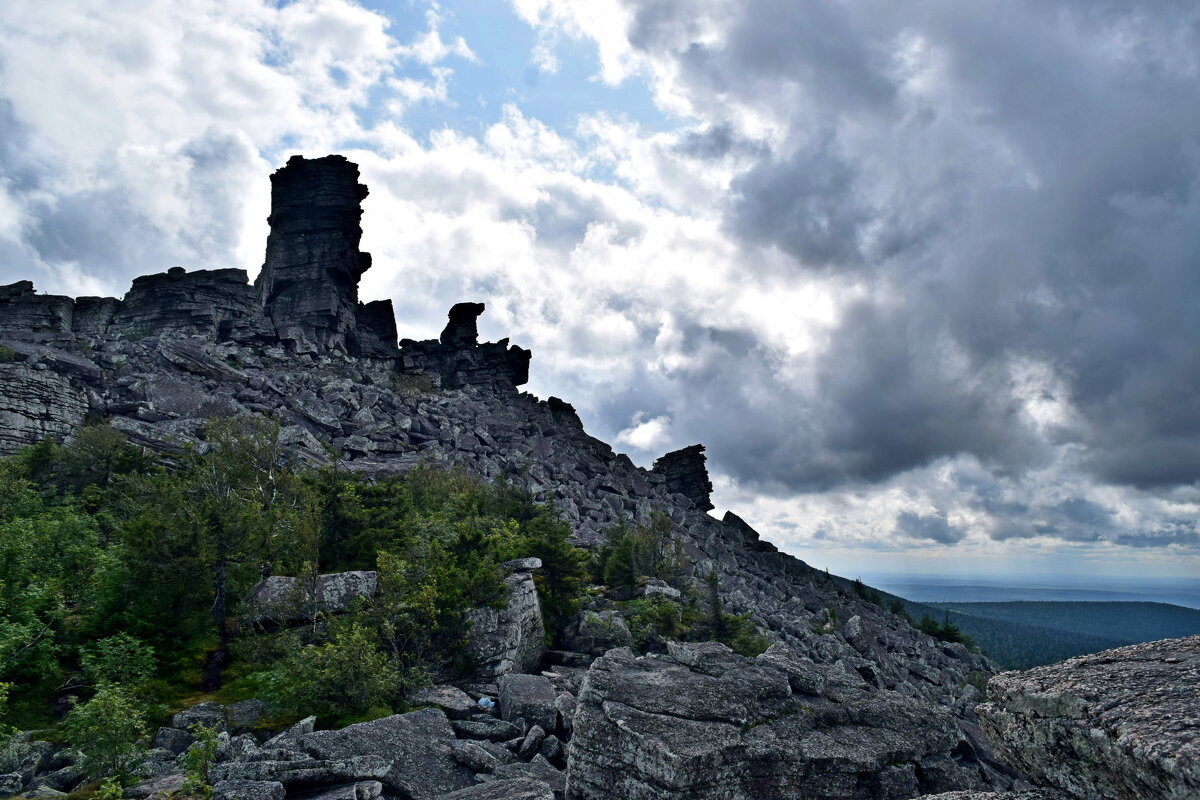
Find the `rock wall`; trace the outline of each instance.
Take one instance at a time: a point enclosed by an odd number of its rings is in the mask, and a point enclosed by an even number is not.
[[[1128,646],[1025,671],[996,675],[988,685],[989,702],[979,707],[980,724],[1004,760],[1027,773],[1034,782],[1078,800],[1181,800],[1200,797],[1200,636]]]

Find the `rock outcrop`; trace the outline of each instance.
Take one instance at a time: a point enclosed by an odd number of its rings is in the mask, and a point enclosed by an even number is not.
[[[314,159],[295,156],[271,176],[272,202],[266,259],[255,283],[262,307],[268,311],[280,340],[297,352],[358,352],[357,334],[358,281],[371,265],[370,254],[359,251],[361,202],[369,194],[366,186],[358,183],[358,167],[340,155]]]
[[[691,645],[671,644],[668,655],[635,656],[627,649],[615,649],[593,663],[579,693],[565,795],[573,800],[620,797],[635,800],[710,797],[758,799],[787,798],[886,800],[939,791],[987,787],[997,773],[980,760],[947,711],[933,709],[892,692],[873,689],[854,670],[817,665],[778,644],[756,659],[740,657],[716,643]]]
[[[505,579],[507,602],[504,608],[481,607],[468,612],[467,621],[469,626],[468,651],[475,664],[475,674],[478,680],[488,682],[511,672],[526,673],[535,671],[540,664],[544,648],[544,623],[532,572],[542,566],[540,559],[530,558],[506,563],[511,572]]]
[[[230,270],[155,276],[165,293],[194,279],[207,298],[200,308],[152,309],[134,295],[132,306],[151,310],[132,315],[125,307],[131,299],[79,299],[69,315],[66,303],[41,298],[26,283],[0,288],[0,326],[13,346],[11,359],[0,363],[5,378],[0,393],[0,453],[45,437],[66,438],[88,417],[105,419],[137,445],[164,454],[204,446],[206,419],[244,414],[267,415],[279,421],[286,453],[302,464],[323,464],[335,457],[343,467],[377,475],[397,474],[427,462],[492,479],[502,478],[557,506],[579,544],[596,547],[615,523],[647,523],[654,511],[668,515],[697,576],[716,570],[723,602],[730,613],[745,613],[771,637],[818,664],[847,666],[872,686],[945,707],[969,724],[980,696],[968,677],[995,671],[989,661],[957,644],[943,644],[913,629],[903,619],[865,602],[797,559],[779,552],[735,515],[708,515],[710,482],[699,446],[663,457],[657,470],[645,470],[586,432],[572,406],[556,397],[543,401],[515,389],[528,375],[529,353],[505,342],[479,343],[475,323],[482,303],[456,305],[441,338],[409,342],[390,358],[387,308],[359,302],[347,283],[358,273],[358,173],[348,161],[305,160],[274,187],[278,213],[272,215],[271,271],[257,281],[263,293],[255,297]],[[517,598],[493,619],[475,621],[485,643],[476,653],[487,683],[506,671],[536,670],[540,640],[531,602]],[[317,276],[337,302],[307,306],[300,286],[288,287],[289,270],[315,270],[326,257],[336,262],[331,275]],[[510,590],[532,597],[532,579],[510,575]],[[153,310],[163,330],[132,335]],[[605,645],[594,626],[579,631],[599,654]],[[285,319],[272,299],[286,296],[299,316]],[[525,626],[531,632],[514,647],[511,635],[489,635]],[[318,188],[307,187],[302,175],[314,176]],[[367,328],[377,334],[369,347]]]
[[[320,614],[348,612],[356,603],[372,599],[378,590],[378,574],[373,571],[350,571],[338,573],[322,574],[312,578],[273,576],[265,578],[253,587],[246,598],[247,620],[255,623],[282,625],[314,619]]]
[[[1175,800],[1200,797],[1200,636],[1130,646],[1070,659],[1058,664],[998,675],[988,685],[989,702],[978,708],[981,725],[1003,759],[1027,773],[1034,782],[1080,800],[1136,800],[1151,798]]]
[[[401,367],[405,372],[438,375],[442,387],[452,389],[470,385],[518,386],[527,382],[531,352],[516,346],[509,346],[507,339],[492,343],[478,343],[477,318],[485,309],[484,303],[458,303],[450,309],[448,323],[438,340],[417,341],[406,339],[401,341]]]
[[[710,498],[713,486],[708,477],[703,445],[698,444],[667,453],[655,461],[652,472],[664,476],[666,491],[683,495],[689,499],[703,512],[714,508]]]

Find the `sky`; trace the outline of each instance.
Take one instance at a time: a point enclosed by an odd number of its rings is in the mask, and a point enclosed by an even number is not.
[[[360,289],[363,300],[393,298],[402,338],[435,337],[455,301],[485,301],[480,333],[533,349],[529,392],[573,402],[589,431],[647,467],[666,450],[705,443],[719,512],[731,508],[784,550],[834,572],[1200,576],[1200,7],[1192,0],[856,0],[470,0],[436,3],[400,0],[6,0],[0,4],[0,284],[28,278],[48,293],[123,295],[133,277],[170,268],[261,267],[271,175],[292,154],[342,153],[360,165],[366,185],[363,247],[375,257]]]

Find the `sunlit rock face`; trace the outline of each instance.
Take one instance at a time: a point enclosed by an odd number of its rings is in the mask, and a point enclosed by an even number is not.
[[[1139,797],[1178,800],[1200,796],[1200,635],[1119,648],[1021,672],[1003,673],[988,683],[989,702],[978,707],[981,725],[1005,761],[1026,772],[1034,782],[1081,800],[1132,800]]]

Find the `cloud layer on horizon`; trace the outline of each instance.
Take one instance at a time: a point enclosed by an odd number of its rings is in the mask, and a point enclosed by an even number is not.
[[[572,131],[553,130],[510,103],[480,136],[447,127],[421,141],[404,124],[411,103],[450,104],[455,69],[476,59],[471,43],[439,31],[453,10],[432,7],[416,39],[396,40],[383,17],[344,0],[226,0],[143,14],[134,2],[101,18],[70,2],[53,21],[19,0],[0,9],[0,283],[33,276],[40,288],[75,293],[122,292],[132,276],[174,264],[257,266],[265,233],[266,176],[287,153],[343,152],[361,164],[367,185],[364,246],[376,256],[363,295],[395,298],[402,332],[429,336],[456,300],[485,300],[484,332],[534,349],[534,391],[562,395],[581,407],[590,430],[647,461],[663,450],[703,440],[723,499],[785,541],[883,549],[995,552],[1067,547],[1071,552],[1200,554],[1200,407],[1200,270],[1200,13],[1192,3],[892,3],[513,0],[513,10],[539,33],[531,62],[552,71],[562,41],[594,41],[602,81],[646,80],[666,123],[652,130],[608,109],[580,118]]]

